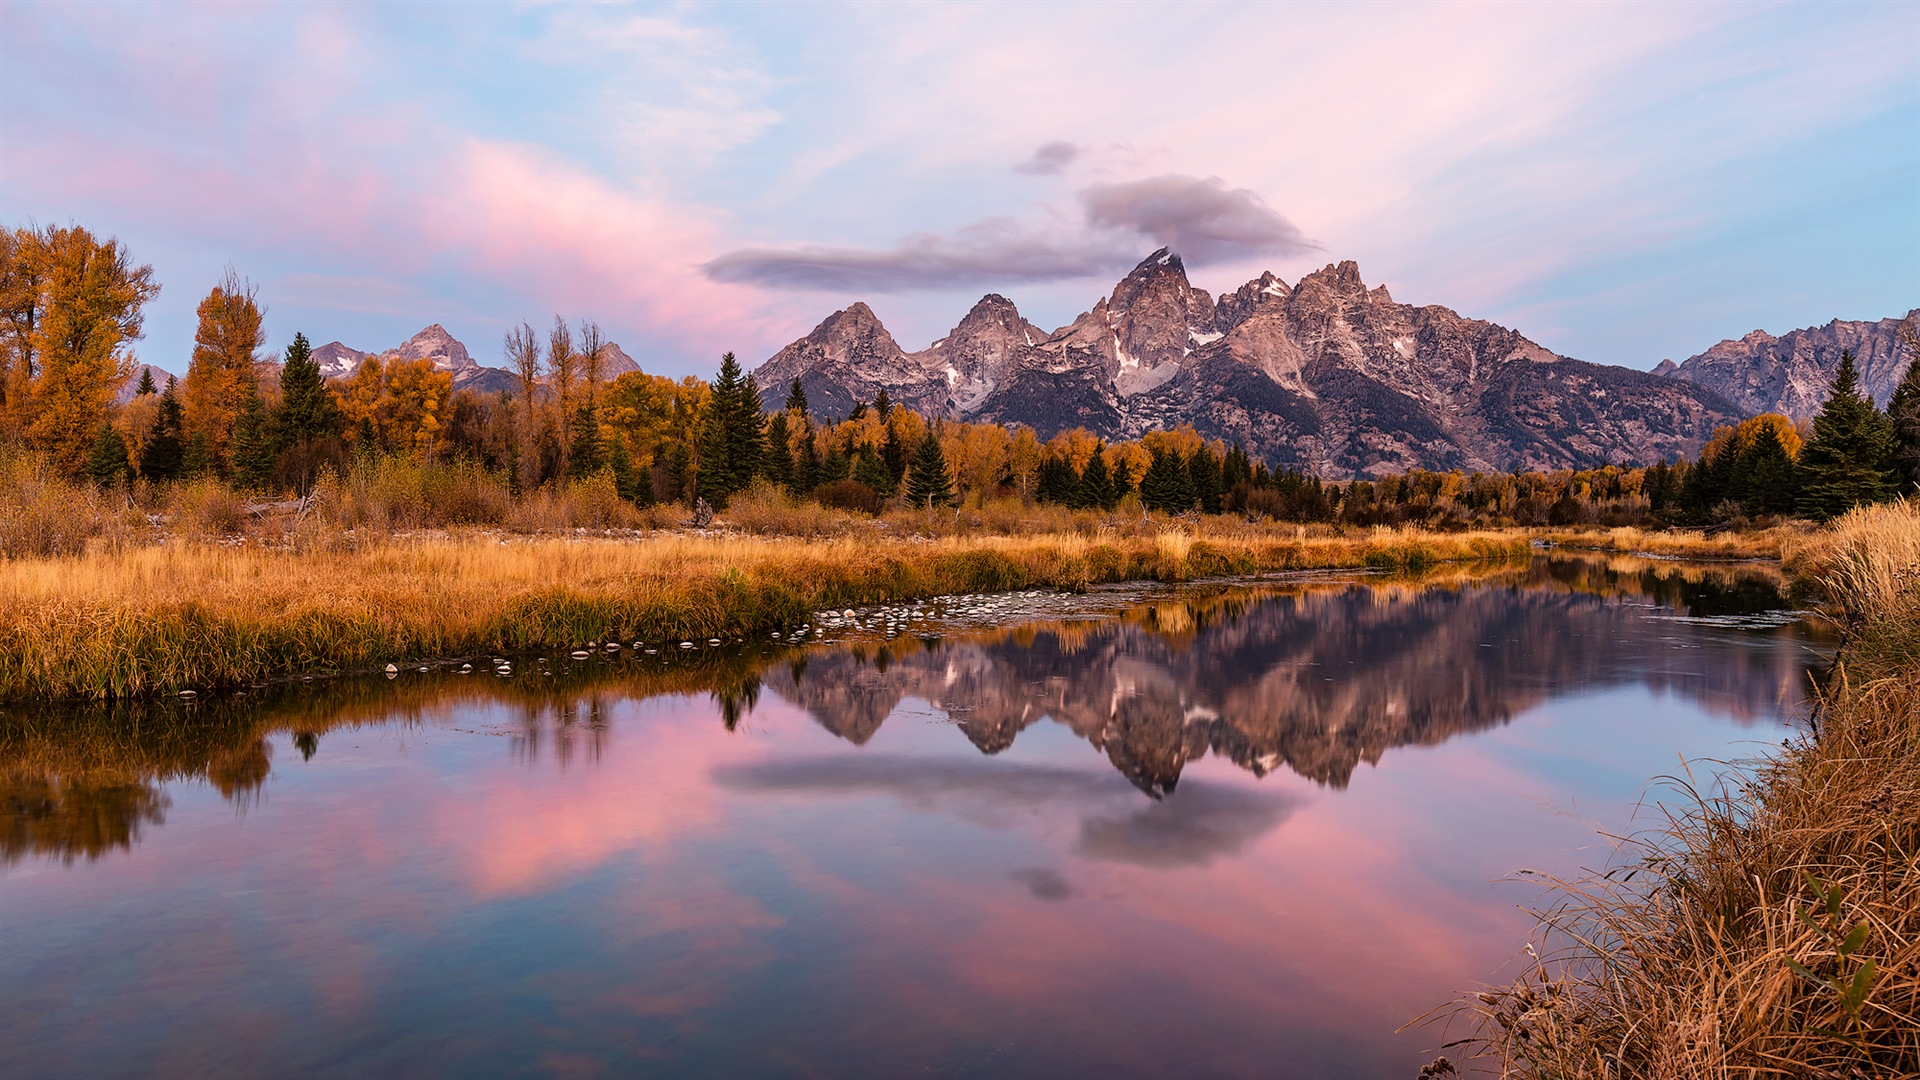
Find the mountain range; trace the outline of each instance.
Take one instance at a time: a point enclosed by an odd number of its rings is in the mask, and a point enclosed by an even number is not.
[[[1823,397],[1842,343],[1871,357],[1869,386],[1884,400],[1899,372],[1896,320],[1836,324],[1778,339],[1759,333],[1685,361],[1648,372],[1563,357],[1507,328],[1441,307],[1397,303],[1384,286],[1368,287],[1350,260],[1315,271],[1290,285],[1268,272],[1217,299],[1190,284],[1180,257],[1163,248],[1143,260],[1111,292],[1070,324],[1049,332],[1031,324],[1003,295],[984,296],[948,335],[913,353],[903,349],[864,302],[836,312],[755,369],[764,404],[777,409],[798,377],[815,411],[840,416],[880,393],[929,415],[1032,425],[1043,438],[1079,425],[1106,439],[1135,438],[1149,431],[1191,423],[1202,435],[1238,442],[1269,463],[1335,477],[1397,472],[1413,467],[1499,471],[1642,463],[1694,453],[1717,426],[1779,407],[1803,416]]]
[[[423,329],[395,348],[376,354],[354,349],[338,341],[330,342],[313,350],[313,357],[320,367],[323,379],[349,378],[369,356],[403,360],[429,359],[437,370],[452,373],[454,389],[469,389],[478,393],[511,392],[519,387],[518,377],[508,369],[481,365],[474,361],[465,346],[437,323]],[[603,378],[610,380],[628,372],[640,370],[639,365],[615,343],[608,343],[602,350]]]
[[[1782,412],[1800,421],[1814,416],[1825,398],[1843,350],[1854,353],[1864,390],[1884,409],[1906,369],[1913,348],[1901,342],[1901,325],[1920,329],[1920,307],[1904,316],[1873,321],[1833,321],[1824,326],[1794,330],[1777,337],[1758,329],[1738,339],[1728,339],[1676,365],[1665,359],[1653,372],[1692,382],[1717,392],[1745,413]]]

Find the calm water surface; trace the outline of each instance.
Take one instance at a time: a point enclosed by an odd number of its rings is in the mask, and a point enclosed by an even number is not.
[[[1565,873],[1610,860],[1596,830],[1631,828],[1633,807],[1683,757],[1742,757],[1788,735],[1827,646],[1808,623],[1758,614],[1787,606],[1759,572],[1642,561],[1537,560],[1530,567],[1453,572],[1428,583],[1348,578],[947,603],[894,638],[837,627],[808,643],[698,649],[519,663],[513,678],[431,671],[120,712],[0,712],[0,1043],[8,1076],[1411,1077],[1446,1033],[1394,1029],[1463,988],[1507,977],[1531,926],[1517,869]]]

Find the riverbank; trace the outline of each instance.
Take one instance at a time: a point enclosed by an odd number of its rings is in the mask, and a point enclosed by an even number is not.
[[[1684,797],[1660,825],[1626,839],[1614,868],[1595,878],[1556,883],[1522,978],[1471,998],[1459,1011],[1476,1029],[1464,1046],[1495,1061],[1503,1075],[1524,1078],[1613,1077],[1920,1076],[1920,508],[1910,504],[1855,511],[1788,552],[1788,568],[1806,583],[1846,634],[1809,735],[1718,777],[1692,772],[1670,782]]]
[[[955,593],[1044,588],[1080,589],[1099,583],[1334,568],[1416,569],[1443,562],[1525,557],[1531,541],[1521,532],[1434,534],[1383,529],[1351,534],[1240,525],[1195,528],[1164,522],[1150,528],[1013,536],[845,536],[806,540],[675,532],[625,538],[517,536],[472,532],[374,538],[343,547],[302,550],[246,544],[176,543],[90,550],[87,554],[0,562],[0,700],[104,699],[245,684],[278,676],[360,670],[424,658],[565,648],[608,639],[648,641],[734,637],[797,628],[815,611]]]

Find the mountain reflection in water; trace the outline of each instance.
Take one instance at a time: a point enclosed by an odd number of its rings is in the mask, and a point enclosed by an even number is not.
[[[611,702],[666,694],[711,693],[729,729],[748,717],[768,691],[806,710],[827,732],[860,746],[913,699],[942,712],[982,754],[997,755],[1043,718],[1063,725],[1096,748],[1131,785],[1157,798],[1175,789],[1185,764],[1210,751],[1259,776],[1283,767],[1323,785],[1345,788],[1357,767],[1401,746],[1430,745],[1508,721],[1548,697],[1633,682],[1690,699],[1707,711],[1742,723],[1798,714],[1822,643],[1814,626],[1785,619],[1769,630],[1718,625],[1786,607],[1776,575],[1752,566],[1699,566],[1630,558],[1537,558],[1524,568],[1456,568],[1422,579],[1321,579],[1161,590],[1141,603],[1112,602],[1104,616],[898,640],[698,652],[651,660],[629,651],[508,679],[440,674],[294,685],[187,706],[171,702],[90,708],[0,710],[0,866],[37,855],[68,863],[132,847],[145,827],[165,823],[168,782],[202,778],[243,811],[272,771],[270,736],[282,731],[310,759],[336,729],[420,719],[485,702],[514,709],[513,753],[530,762],[550,755],[562,766],[594,762],[604,750]],[[1087,779],[1028,766],[905,762],[880,756],[826,762],[773,762],[718,770],[715,779],[734,790],[886,790],[914,800],[1057,801],[1088,797]],[[1284,806],[1200,797],[1169,807],[1090,812],[1082,824],[1081,850],[1098,858],[1204,861],[1281,818]],[[1753,649],[1754,634],[1771,635],[1794,647]]]

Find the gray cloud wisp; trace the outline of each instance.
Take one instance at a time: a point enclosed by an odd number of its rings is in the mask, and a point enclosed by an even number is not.
[[[1138,180],[1090,186],[1078,193],[1083,225],[1049,230],[1003,218],[976,223],[946,235],[919,233],[886,250],[813,246],[794,249],[745,249],[723,254],[701,268],[711,280],[793,290],[893,292],[1014,282],[1056,281],[1099,276],[1128,268],[1148,249],[1168,246],[1196,266],[1264,255],[1291,257],[1320,247],[1250,190],[1228,188],[1223,181],[1170,174]]]
[[[1081,148],[1070,142],[1055,140],[1042,145],[1027,159],[1013,166],[1014,172],[1031,175],[1051,175],[1060,173],[1064,168],[1082,155]]]

